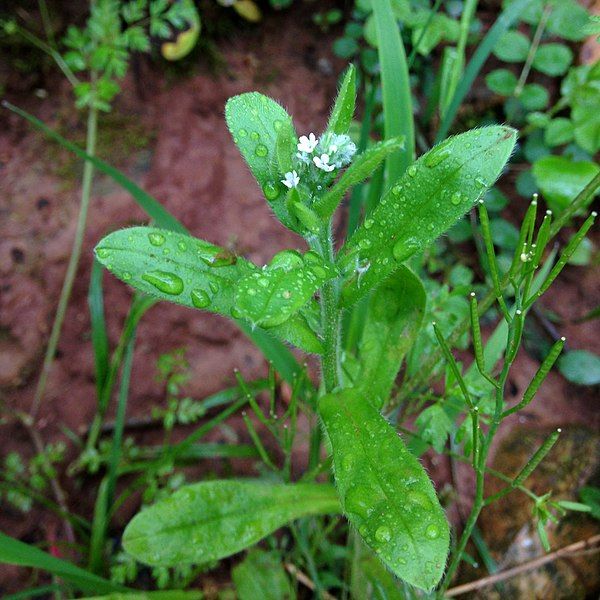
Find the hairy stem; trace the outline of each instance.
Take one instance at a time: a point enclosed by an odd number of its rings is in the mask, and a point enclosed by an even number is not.
[[[46,386],[49,373],[51,369],[59,339],[80,258],[85,231],[93,178],[94,168],[91,162],[86,161],[84,165],[80,206],[75,235],[70,257],[62,287],[56,313],[31,409],[32,420],[36,418]],[[86,153],[94,155],[96,146],[98,113],[96,107],[90,106],[87,123]]]

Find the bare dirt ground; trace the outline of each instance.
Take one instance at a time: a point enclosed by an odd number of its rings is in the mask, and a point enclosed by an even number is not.
[[[227,67],[214,76],[202,64],[186,77],[165,77],[158,67],[145,65],[137,82],[129,78],[112,115],[101,123],[100,157],[124,170],[184,223],[194,235],[235,249],[261,265],[283,247],[302,247],[302,241],[274,219],[226,129],[222,111],[228,96],[255,89],[282,101],[294,118],[299,132],[318,131],[324,127],[342,64],[330,58],[330,40],[311,25],[309,10],[275,15],[257,29],[246,28],[219,44]],[[79,200],[78,177],[82,166],[48,143],[17,117],[0,112],[0,395],[4,415],[29,409],[71,246]],[[185,346],[192,375],[186,392],[198,399],[235,382],[233,371],[237,366],[248,379],[265,373],[264,359],[248,340],[226,319],[167,304],[158,304],[144,318],[139,328],[128,413],[132,416],[148,415],[150,405],[160,403],[164,392],[155,384],[156,360],[161,353]],[[102,236],[115,228],[147,221],[129,196],[100,174],[95,181],[84,252],[55,361],[40,414],[39,429],[46,441],[60,438],[62,425],[77,431],[92,420],[95,410],[94,371],[86,296],[93,248]],[[600,322],[573,323],[598,304],[599,270],[570,266],[541,303],[565,320],[559,328],[572,348],[584,348],[600,353]],[[571,386],[558,373],[552,373],[534,404],[513,426],[539,429],[572,425],[598,432],[598,389]],[[70,137],[81,140],[84,127],[65,86],[49,82],[47,100],[23,94],[11,99]],[[32,513],[26,517],[6,510],[0,516],[0,529],[27,541],[50,540],[57,525]],[[116,343],[131,296],[129,288],[109,276],[105,277],[105,298],[111,343]],[[1,426],[2,457],[15,448],[28,455],[29,439],[17,424]],[[523,352],[512,382],[515,397],[523,391],[539,363]],[[14,569],[2,570],[0,591],[15,590]]]

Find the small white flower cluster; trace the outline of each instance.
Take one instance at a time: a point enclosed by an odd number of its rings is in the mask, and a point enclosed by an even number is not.
[[[313,132],[306,136],[301,136],[297,145],[296,157],[299,169],[287,172],[281,182],[290,189],[297,187],[300,181],[299,171],[308,171],[313,164],[318,171],[315,175],[320,171],[324,173],[331,173],[336,169],[342,168],[350,163],[356,151],[356,147],[349,136],[329,133],[318,139]]]

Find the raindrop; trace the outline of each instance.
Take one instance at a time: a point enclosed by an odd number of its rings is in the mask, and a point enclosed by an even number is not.
[[[284,299],[290,299],[292,295],[292,293],[288,290],[286,290],[281,293],[283,294],[281,294]]]
[[[263,192],[266,198],[270,201],[275,200],[279,196],[280,192],[279,188],[274,182],[268,181],[263,187]]]
[[[177,245],[179,250],[183,252],[187,250],[187,246],[184,241],[179,241]]]
[[[450,150],[446,148],[443,147],[439,148],[435,148],[432,150],[425,156],[424,163],[426,166],[432,168],[440,164],[448,158],[451,154]]]
[[[104,258],[108,258],[110,254],[110,252],[108,249],[104,248],[100,248],[98,249],[97,249],[96,253],[98,257],[104,259]]]
[[[242,128],[238,131],[238,135],[241,137],[246,137],[248,134],[247,130]]]
[[[457,191],[452,194],[451,199],[451,203],[456,206],[457,206],[461,203],[463,198],[460,192]]]
[[[483,178],[479,177],[478,176],[475,180],[476,183],[482,187],[487,187],[487,184]]]
[[[283,126],[283,122],[280,120],[276,119],[273,123],[274,128],[277,132],[281,130]]]
[[[142,279],[146,281],[162,292],[171,295],[177,295],[181,294],[184,288],[183,280],[175,274],[169,272],[158,270],[151,271],[142,275]]]
[[[123,272],[121,276],[124,281],[128,281],[131,280],[132,276],[132,275],[130,272],[126,271],[124,272]]]
[[[409,176],[412,177],[414,177],[415,176],[417,172],[417,167],[414,165],[410,165],[407,171]]]
[[[230,313],[233,318],[238,319],[242,318],[243,315],[241,311],[235,307],[232,307],[230,311]]]
[[[211,290],[213,293],[217,293],[219,290],[219,286],[216,282],[212,281],[209,284],[209,286]]]
[[[391,532],[388,526],[382,525],[376,529],[375,534],[375,539],[380,542],[389,542],[391,538]]]
[[[426,537],[430,539],[435,539],[439,537],[439,529],[437,525],[433,524],[429,524],[426,529],[425,532]]]
[[[268,151],[267,147],[263,144],[258,144],[255,150],[255,154],[260,157],[266,157],[268,153]]]
[[[370,229],[374,224],[374,220],[372,219],[366,219],[364,223],[365,230],[366,229]]]
[[[304,266],[304,261],[302,255],[298,252],[294,250],[284,250],[274,255],[269,265],[270,268],[275,269],[282,269],[287,272]]]
[[[165,243],[165,239],[164,235],[161,234],[156,232],[152,232],[148,234],[148,238],[150,243],[155,246],[160,246],[164,244]]]
[[[394,194],[396,196],[400,195],[400,194],[402,190],[402,186],[399,184],[397,184],[392,187],[392,194]]]
[[[250,134],[250,138],[255,141],[259,140],[260,139],[260,135],[258,132],[254,131]]]

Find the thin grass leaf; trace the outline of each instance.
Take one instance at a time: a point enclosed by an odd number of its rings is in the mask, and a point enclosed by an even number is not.
[[[379,0],[372,3],[377,30],[379,64],[380,62],[383,100],[385,139],[398,138],[403,138],[405,142],[404,149],[389,155],[386,161],[387,181],[388,187],[394,183],[405,171],[412,162],[415,154],[414,124],[413,120],[412,99],[406,55],[396,20],[389,0]]]
[[[98,593],[125,592],[130,591],[124,586],[110,581],[93,574],[66,561],[57,558],[35,547],[10,537],[0,531],[0,563],[3,563],[44,570],[56,576],[60,577],[80,590],[85,592]]]
[[[501,14],[490,29],[477,48],[467,66],[457,86],[453,97],[446,111],[442,122],[436,136],[436,143],[442,141],[448,134],[461,104],[471,89],[475,80],[501,36],[506,31],[518,20],[522,13],[533,0],[516,0],[507,7]]]
[[[103,273],[103,267],[98,261],[94,260],[92,265],[92,269],[89,289],[88,294],[88,304],[90,312],[91,328],[91,338],[94,355],[95,374],[97,393],[99,399],[108,373],[109,365],[109,347],[108,336],[105,319],[102,281]]]

